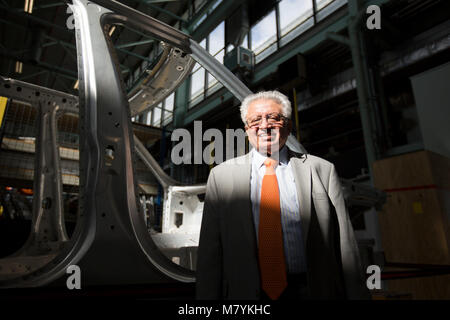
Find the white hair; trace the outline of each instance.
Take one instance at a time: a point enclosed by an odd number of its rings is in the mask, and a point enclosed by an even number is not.
[[[267,99],[272,100],[281,105],[281,109],[282,115],[288,119],[290,119],[292,111],[291,104],[288,97],[278,91],[262,91],[248,96],[243,100],[240,109],[241,114],[241,118],[245,125],[249,105],[253,102],[257,100],[263,99]]]

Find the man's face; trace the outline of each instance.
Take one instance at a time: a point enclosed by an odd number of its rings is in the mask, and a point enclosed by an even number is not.
[[[249,141],[259,152],[271,154],[277,151],[283,147],[291,130],[291,122],[282,116],[282,108],[280,104],[271,99],[258,99],[250,103],[247,112],[245,129],[249,139]]]

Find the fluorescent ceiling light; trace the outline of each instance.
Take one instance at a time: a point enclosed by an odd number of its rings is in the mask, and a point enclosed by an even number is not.
[[[24,11],[31,14],[33,9],[34,1],[35,0],[25,0],[24,7]]]
[[[15,72],[21,74],[23,69],[23,65],[22,62],[18,61],[16,61],[15,70]]]
[[[109,36],[111,37],[116,28],[117,27],[113,26],[112,27],[109,32]]]
[[[29,13],[31,14],[33,9],[34,1],[35,0],[29,0],[29,4],[28,13]]]

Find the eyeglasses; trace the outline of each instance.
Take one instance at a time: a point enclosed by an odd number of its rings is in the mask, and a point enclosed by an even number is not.
[[[271,113],[264,116],[259,115],[251,118],[246,122],[248,127],[251,128],[255,128],[260,126],[265,118],[269,126],[274,127],[282,127],[284,124],[284,122],[287,118],[282,115],[278,113]]]

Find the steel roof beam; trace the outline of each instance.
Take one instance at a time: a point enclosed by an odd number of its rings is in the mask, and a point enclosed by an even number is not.
[[[78,73],[68,69],[51,65],[44,62],[38,62],[37,66],[46,69],[59,73],[69,79],[73,80],[77,80],[78,78]]]
[[[121,49],[129,47],[136,46],[140,45],[153,43],[156,40],[150,39],[146,40],[145,40],[133,42],[119,45],[115,46],[117,49]]]
[[[75,72],[67,69],[54,66],[46,63],[40,62],[36,64],[29,61],[21,61],[23,64],[32,66],[36,68],[40,68],[55,74],[59,74],[60,76],[64,77],[73,81],[78,79],[78,74]],[[6,58],[6,59],[14,61],[17,61],[17,57],[3,53],[0,53],[0,57]],[[24,78],[32,77],[27,75],[28,76],[24,76]],[[35,73],[34,76],[36,75]]]
[[[8,12],[13,14],[35,22],[41,25],[58,29],[68,34],[73,34],[73,31],[61,26],[49,22],[45,20],[24,12],[23,9],[9,7],[3,0],[0,0],[0,9],[4,9]],[[127,29],[148,39],[128,44],[119,45],[115,49],[122,52],[127,55],[136,57],[136,58],[150,62],[154,61],[149,58],[125,49],[124,48],[133,46],[134,45],[141,45],[154,42],[154,38],[129,26],[123,26]],[[73,44],[50,36],[45,34],[45,38],[53,41],[42,45],[43,48],[51,46],[59,43],[67,53],[68,48],[76,50],[76,46]],[[0,22],[26,31],[28,28],[22,25],[17,24],[7,20],[0,18]],[[52,67],[51,65],[40,62],[38,66],[45,68],[53,72],[61,72],[62,69],[57,67]],[[38,6],[39,9],[43,9],[57,6],[66,5],[66,3],[60,2],[56,2],[54,3]],[[121,64],[122,73],[127,73],[132,72],[130,68]],[[148,5],[145,1],[139,0],[138,2]],[[179,18],[179,17],[173,14],[173,18]],[[68,74],[63,74],[66,76],[73,77]],[[167,13],[167,10],[162,9]],[[75,57],[71,55],[73,59]],[[73,79],[77,78],[70,78]]]
[[[65,32],[70,33],[72,32],[67,29],[67,27],[62,27],[62,26],[51,23],[46,20],[37,17],[31,14],[27,13],[24,12],[22,8],[18,9],[19,8],[11,8],[7,6],[3,5],[0,5],[0,9],[6,10],[6,11],[10,13],[33,21],[41,25],[54,28]]]
[[[76,51],[76,47],[74,44],[61,40],[58,39],[47,35],[44,35],[47,39],[55,41],[60,44],[63,48],[67,49],[69,48]],[[130,68],[122,64],[119,65],[125,70],[122,71],[129,72],[130,72]],[[123,50],[128,54],[129,51]],[[72,54],[72,56],[76,61],[76,59]],[[117,50],[121,50],[123,49],[119,49]]]
[[[195,13],[189,20],[187,24],[187,28],[190,34],[191,33],[193,32],[193,27],[204,15],[205,14],[209,11],[213,4],[217,2],[217,0],[209,0],[206,4],[201,7],[200,10]],[[227,0],[229,1],[231,0]]]
[[[184,23],[185,23],[189,22],[187,20],[182,18],[170,11],[162,8],[156,5],[152,4],[152,1],[138,0],[134,0],[145,5],[151,8],[167,15],[170,17],[175,19]]]
[[[124,49],[118,48],[117,49],[117,50],[127,54],[133,56],[142,60],[145,60],[149,62],[152,62],[153,60],[147,57],[145,57],[141,55],[135,53]]]

